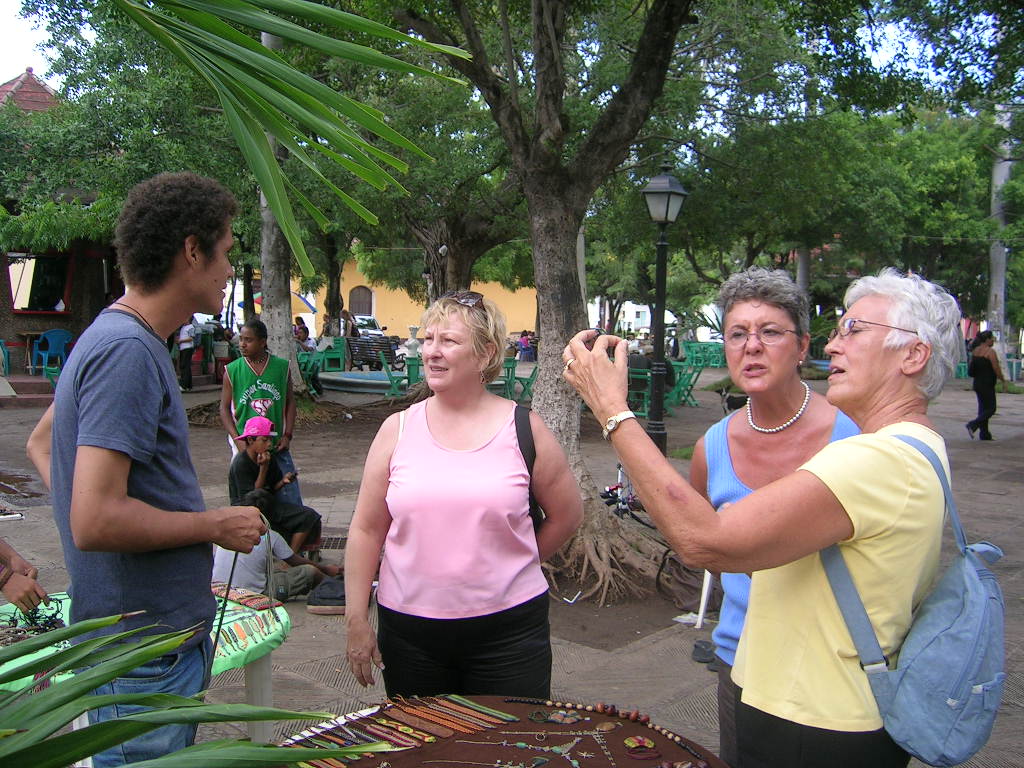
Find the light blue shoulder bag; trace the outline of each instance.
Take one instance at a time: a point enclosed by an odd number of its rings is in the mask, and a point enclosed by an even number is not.
[[[899,653],[895,669],[890,669],[837,544],[820,551],[822,562],[865,671],[887,732],[907,752],[931,766],[953,766],[970,758],[988,741],[1001,700],[1004,681],[1004,605],[1001,591],[989,566],[1003,555],[999,548],[985,541],[968,546],[945,472],[936,454],[923,441],[907,436],[896,436],[921,451],[933,466],[943,487],[946,508],[956,540],[958,555],[917,611]]]

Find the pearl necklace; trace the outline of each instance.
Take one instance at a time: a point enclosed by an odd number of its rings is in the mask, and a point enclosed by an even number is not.
[[[801,382],[805,389],[805,394],[803,402],[795,414],[788,420],[781,425],[773,428],[766,428],[755,425],[752,415],[751,399],[748,397],[746,405],[746,413],[749,426],[755,431],[766,434],[770,434],[779,432],[787,428],[796,422],[804,413],[809,403],[811,391],[809,385],[805,382]]]

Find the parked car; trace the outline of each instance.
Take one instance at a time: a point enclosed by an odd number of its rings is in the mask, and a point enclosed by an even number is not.
[[[363,315],[357,314],[353,316],[360,336],[383,336],[387,327],[381,327],[373,315]]]

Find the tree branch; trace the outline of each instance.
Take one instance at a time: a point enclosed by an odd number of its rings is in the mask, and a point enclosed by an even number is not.
[[[459,45],[472,54],[472,60],[446,56],[448,64],[475,85],[479,89],[490,109],[516,164],[522,167],[528,154],[529,136],[523,124],[521,112],[518,105],[507,95],[501,79],[490,67],[483,40],[469,12],[459,0],[451,0],[466,38],[464,43],[412,9],[400,9],[393,11],[394,18],[403,28],[418,33],[430,42]]]
[[[692,0],[653,0],[627,78],[594,124],[575,159],[570,175],[574,178],[573,192],[577,199],[585,201],[592,193],[597,184],[623,160],[634,138],[650,114],[654,103],[662,91],[675,46],[675,40],[681,25],[695,21],[690,12]]]

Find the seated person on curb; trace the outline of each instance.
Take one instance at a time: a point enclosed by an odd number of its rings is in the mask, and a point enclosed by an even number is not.
[[[308,327],[304,325],[298,327],[295,337],[298,352],[309,352],[316,351],[316,343],[311,339]]]
[[[233,506],[255,505],[267,519],[269,526],[284,537],[293,551],[298,552],[319,541],[321,533],[321,516],[312,508],[289,503],[277,498],[276,493],[295,479],[295,471],[283,476],[270,452],[271,437],[276,436],[272,421],[257,415],[248,420],[241,435],[234,439],[244,441],[245,447],[234,458],[229,469],[229,496]]]
[[[282,599],[291,599],[308,593],[327,576],[336,577],[342,571],[338,566],[323,564],[318,565],[294,552],[276,531],[270,530],[249,553],[239,553],[230,586],[242,588]],[[233,552],[215,546],[212,582],[227,583],[232,567]],[[273,570],[271,588],[267,591],[267,551],[268,541],[275,560],[283,561],[288,567],[283,570]]]

